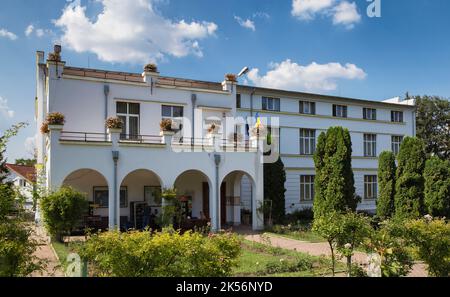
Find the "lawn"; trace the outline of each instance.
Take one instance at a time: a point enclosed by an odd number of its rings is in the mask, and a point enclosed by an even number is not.
[[[267,245],[244,240],[242,244],[242,253],[239,259],[239,263],[233,272],[233,276],[280,276],[284,277],[303,276],[307,277],[327,275],[331,274],[330,268],[331,266],[331,260],[325,257],[319,257],[275,247],[271,247]],[[344,264],[338,263],[337,270],[344,270]]]
[[[61,267],[65,271],[67,267],[67,257],[70,253],[74,253],[75,251],[74,247],[76,243],[63,243],[53,238],[52,239],[51,243],[59,259]]]
[[[297,240],[310,242],[314,243],[321,242],[325,242],[326,240],[315,232],[311,231],[312,222],[307,220],[302,221],[297,221],[296,223],[284,225],[275,225],[268,229],[267,228],[267,233],[277,236],[281,236]]]

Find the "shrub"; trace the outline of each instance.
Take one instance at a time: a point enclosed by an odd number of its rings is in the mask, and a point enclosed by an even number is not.
[[[307,208],[299,209],[291,213],[286,216],[286,221],[289,223],[293,223],[301,221],[312,221],[314,217],[313,209],[310,207]]]
[[[405,238],[417,248],[417,253],[420,259],[424,261],[428,266],[428,271],[430,275],[435,276],[446,277],[450,276],[450,225],[443,219],[437,219],[428,218],[424,219],[412,220],[406,222],[405,227]]]
[[[63,125],[65,122],[65,117],[62,113],[58,112],[53,112],[48,114],[47,113],[46,122],[50,125]]]
[[[379,218],[384,219],[390,218],[393,214],[395,209],[394,208],[395,184],[395,170],[396,172],[395,156],[393,152],[388,151],[384,151],[379,155],[378,172],[379,192],[379,196],[377,200],[377,207],[376,211]]]
[[[109,117],[105,122],[106,127],[110,129],[122,129],[123,125],[123,121],[118,117]]]
[[[272,163],[263,163],[264,179],[264,199],[272,201],[272,212],[271,216],[274,224],[282,223],[285,217],[285,196],[286,188],[285,190],[286,175],[283,162],[280,157],[276,162]]]
[[[170,119],[163,119],[160,123],[161,132],[162,131],[172,131],[172,120]]]
[[[166,231],[155,233],[132,231],[125,233],[114,231],[93,235],[84,245],[80,247],[79,254],[89,261],[93,274],[99,276],[155,277],[221,277],[231,275],[233,267],[237,266],[237,258],[240,253],[240,240],[236,235],[228,233],[222,234],[212,234],[208,236],[204,236],[199,233],[187,232],[183,234],[173,231]]]
[[[50,195],[42,197],[40,203],[45,223],[50,233],[57,236],[61,240],[63,234],[68,234],[77,227],[80,223],[84,214],[87,212],[88,206],[88,202],[84,194],[77,191],[69,187],[63,187],[57,191],[50,194]]]
[[[426,210],[431,216],[445,217],[450,218],[450,160],[442,160],[435,156],[434,156],[427,160],[426,163],[424,173],[425,186],[424,189],[424,202]]]
[[[401,218],[418,218],[422,215],[423,211],[424,180],[422,175],[424,169],[426,156],[423,141],[414,137],[406,137],[401,144],[398,156],[398,165],[396,175],[396,190],[394,202],[395,206],[395,215]]]
[[[380,257],[381,263],[381,273],[383,277],[395,277],[406,276],[410,271],[413,264],[413,260],[410,255],[408,248],[402,238],[403,232],[403,227],[402,222],[398,222],[394,220],[381,222],[379,230],[373,230],[365,243],[365,247],[368,253],[376,252]]]

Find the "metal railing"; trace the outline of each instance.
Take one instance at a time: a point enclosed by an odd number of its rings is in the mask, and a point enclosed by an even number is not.
[[[161,144],[162,142],[162,136],[158,135],[147,135],[127,134],[121,134],[120,137],[120,142],[123,143],[129,143],[150,144]]]
[[[109,141],[108,136],[108,134],[104,133],[84,132],[62,131],[61,133],[60,140],[65,141],[89,142],[107,142]]]
[[[174,145],[197,147],[214,147],[214,139],[210,138],[198,138],[182,137],[177,138],[173,138],[172,143]],[[217,139],[219,147],[225,151],[250,151],[252,148],[250,140],[235,141],[227,139]]]

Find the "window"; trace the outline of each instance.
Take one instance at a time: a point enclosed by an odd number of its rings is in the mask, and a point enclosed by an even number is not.
[[[346,118],[347,116],[347,106],[341,105],[333,105],[333,116],[338,117]]]
[[[280,99],[278,98],[266,97],[262,97],[262,109],[265,110],[276,111],[280,111]]]
[[[399,152],[401,143],[403,140],[403,136],[393,136],[391,137],[392,143],[392,151],[396,156]]]
[[[94,187],[93,191],[94,193],[94,199],[93,199],[95,204],[99,205],[100,208],[108,208],[109,204],[109,192],[108,187]],[[121,187],[120,190],[120,207],[122,208],[126,208],[128,204],[127,197],[127,187]]]
[[[391,121],[393,122],[397,122],[402,123],[403,121],[403,112],[399,111],[391,111]]]
[[[299,113],[304,114],[309,114],[314,115],[315,113],[315,102],[301,101],[299,101]]]
[[[241,108],[241,94],[236,94],[236,108]]]
[[[117,115],[123,122],[122,132],[121,135],[121,139],[137,139],[139,135],[139,121],[140,107],[139,103],[116,102],[116,111]]]
[[[372,199],[377,199],[377,176],[375,175],[365,175],[364,178],[364,198],[367,199],[374,200]]]
[[[364,156],[369,157],[376,157],[376,135],[374,134],[364,134]]]
[[[162,105],[162,118],[164,119],[168,119],[179,118],[183,117],[183,108],[182,106],[178,106]]]
[[[315,176],[313,175],[300,175],[300,201],[312,201],[314,198],[314,182]]]
[[[315,140],[315,130],[307,129],[300,129],[300,154],[303,155],[310,155],[314,154],[315,150],[316,141]]]
[[[376,109],[368,108],[363,108],[363,119],[370,120],[376,120]]]

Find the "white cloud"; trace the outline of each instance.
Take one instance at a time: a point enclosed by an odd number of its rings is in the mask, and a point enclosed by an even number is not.
[[[162,16],[154,9],[154,4],[158,0],[99,0],[103,7],[102,11],[91,20],[86,13],[87,7],[81,6],[80,1],[75,1],[64,7],[61,17],[53,22],[64,31],[60,41],[77,52],[94,52],[100,60],[111,62],[118,62],[145,63],[162,59],[166,55],[171,55],[177,57],[183,57],[191,54],[202,57],[202,52],[198,40],[213,36],[217,29],[217,24],[204,21],[200,22],[173,21]]]
[[[272,88],[291,90],[324,91],[331,91],[337,89],[337,79],[343,79],[354,80],[356,79],[361,80],[366,77],[366,73],[360,68],[353,64],[348,63],[344,65],[338,63],[318,64],[314,62],[305,66],[300,65],[288,59],[280,63],[270,63],[270,69],[263,77],[259,73],[259,69],[255,68],[250,71],[247,76],[250,81],[257,86]]]
[[[291,14],[296,17],[302,20],[311,20],[315,18],[315,15],[329,8],[334,4],[335,0],[292,0],[292,7]]]
[[[34,30],[34,26],[31,24],[28,26],[27,27],[25,31],[25,34],[27,37],[31,35],[32,34]]]
[[[15,113],[13,112],[15,111],[11,110],[8,106],[8,100],[0,96],[0,115],[5,118],[13,118]]]
[[[333,24],[338,25],[342,24],[343,25],[347,27],[348,29],[352,29],[354,26],[354,24],[360,22],[362,16],[358,13],[356,4],[355,2],[351,3],[346,1],[343,1],[333,9]]]
[[[43,29],[37,29],[36,32],[36,36],[39,37],[40,37],[44,36],[45,32]]]
[[[16,40],[18,38],[16,34],[13,33],[8,31],[8,30],[1,28],[0,29],[0,37],[4,37],[9,39],[12,40]]]
[[[235,20],[239,23],[239,25],[243,27],[251,30],[254,31],[256,30],[255,24],[252,20],[248,19],[244,20],[240,17],[238,16],[234,16]]]
[[[331,17],[334,25],[343,25],[348,29],[352,29],[356,23],[361,22],[361,16],[358,11],[355,1],[351,3],[345,0],[293,0],[291,14],[301,20],[306,21],[313,20],[318,14],[327,17]]]
[[[254,13],[253,12],[252,17],[255,18],[270,19],[270,15],[268,13],[260,11]]]

